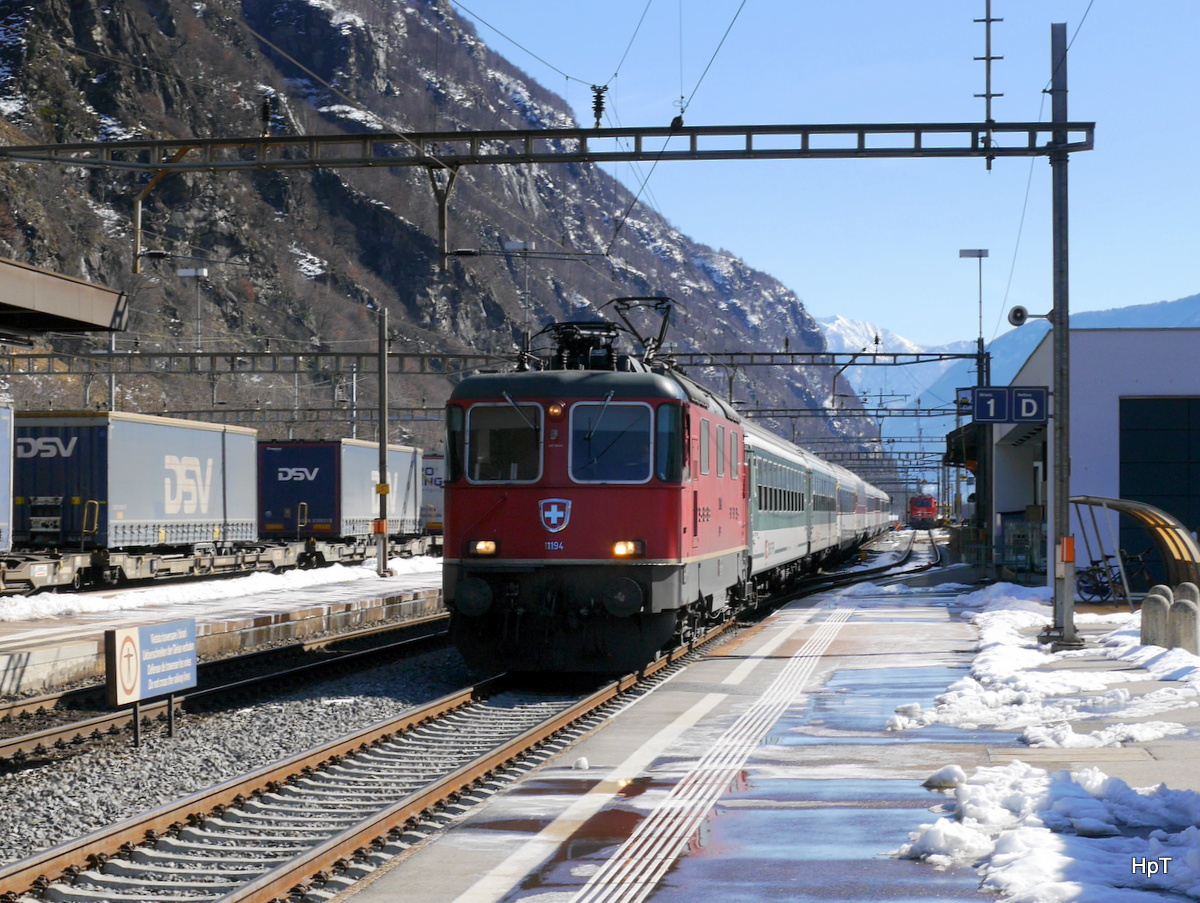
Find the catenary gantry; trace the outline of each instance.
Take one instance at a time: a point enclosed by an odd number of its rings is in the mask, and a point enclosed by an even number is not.
[[[175,139],[129,139],[109,142],[0,146],[0,160],[117,169],[152,174],[134,199],[132,269],[139,273],[141,261],[141,204],[159,180],[172,173],[298,169],[425,167],[439,208],[439,244],[442,266],[449,260],[448,204],[457,173],[463,166],[642,162],[878,158],[986,158],[1040,156],[1093,149],[1095,124],[1090,122],[930,123],[763,125],[545,129],[275,136]]]

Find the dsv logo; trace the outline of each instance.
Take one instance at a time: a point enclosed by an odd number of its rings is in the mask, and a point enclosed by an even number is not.
[[[164,467],[169,473],[164,481],[165,491],[165,514],[208,514],[213,462],[211,458],[207,459],[206,466],[202,473],[200,461],[197,457],[178,457],[168,454],[164,459]]]
[[[79,437],[71,437],[67,440],[54,436],[42,437],[21,437],[16,440],[16,452],[18,457],[24,458],[44,457],[42,458],[61,457],[66,458],[72,455]]]
[[[282,467],[277,469],[277,481],[310,481],[315,480],[320,468]]]

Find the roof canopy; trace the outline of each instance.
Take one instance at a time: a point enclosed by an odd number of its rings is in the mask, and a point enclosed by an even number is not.
[[[1146,503],[1129,500],[1084,495],[1070,497],[1071,504],[1093,506],[1114,510],[1126,515],[1148,532],[1166,568],[1169,583],[1173,588],[1186,581],[1200,585],[1200,546],[1187,528],[1168,513]]]
[[[8,260],[0,259],[0,336],[25,337],[46,332],[65,332],[120,331],[125,329],[127,316],[126,295],[122,292],[93,283]]]

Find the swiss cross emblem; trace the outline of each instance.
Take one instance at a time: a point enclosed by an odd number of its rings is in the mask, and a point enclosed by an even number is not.
[[[552,533],[557,533],[566,527],[570,519],[571,501],[567,499],[555,498],[541,500],[539,504],[540,518],[544,528]]]

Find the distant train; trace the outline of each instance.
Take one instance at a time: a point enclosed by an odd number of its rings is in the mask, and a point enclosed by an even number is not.
[[[909,501],[909,514],[908,525],[914,529],[931,529],[937,525],[937,501],[935,497],[927,495],[913,495]]]
[[[470,666],[489,670],[619,672],[640,669],[673,639],[687,639],[754,602],[760,595],[844,555],[890,526],[890,497],[860,478],[750,423],[723,400],[653,356],[654,339],[642,360],[616,352],[619,327],[611,322],[558,323],[547,329],[555,347],[536,370],[470,376],[458,385],[448,401],[445,481],[444,594],[451,612],[451,636]],[[635,299],[619,299],[617,310],[632,333],[626,313]]]
[[[253,429],[126,413],[17,413],[0,407],[0,592],[26,593],[44,589],[80,589],[135,581],[360,562],[375,554],[377,534],[387,534],[390,556],[422,554],[437,544],[421,527],[422,456],[419,449],[393,445],[387,451],[387,472],[380,481],[378,445],[352,440],[325,442],[259,442]],[[387,499],[387,518],[379,517],[380,495]]]

